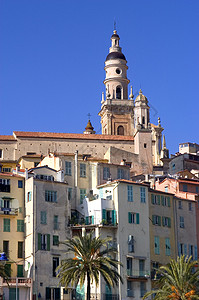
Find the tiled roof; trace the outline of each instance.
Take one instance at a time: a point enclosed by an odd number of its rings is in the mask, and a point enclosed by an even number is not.
[[[9,141],[15,141],[15,137],[14,139],[13,135],[0,135],[0,140]]]
[[[87,135],[83,134],[65,133],[61,133],[41,132],[28,132],[18,131],[14,131],[13,133],[16,138],[18,137],[21,138],[45,138],[64,139],[73,139],[92,140],[108,140],[129,141],[133,141],[134,139],[134,137],[132,136],[128,136],[110,135],[95,134]]]
[[[20,174],[7,173],[3,172],[5,173],[0,173],[0,178],[1,176],[10,177],[20,177],[18,178],[24,177],[19,175]]]
[[[111,181],[107,181],[107,182],[98,186],[97,187],[97,188],[106,186],[107,185],[111,185],[111,184],[119,182],[120,183],[124,183],[138,185],[149,187],[148,184],[135,182],[135,181],[123,179],[118,179]]]

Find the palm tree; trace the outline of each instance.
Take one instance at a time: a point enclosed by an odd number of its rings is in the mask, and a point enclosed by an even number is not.
[[[121,265],[121,263],[115,259],[111,258],[110,254],[118,252],[113,248],[107,247],[107,244],[110,240],[110,238],[101,239],[100,237],[93,237],[92,232],[83,236],[76,236],[63,242],[68,248],[65,254],[73,253],[74,257],[70,258],[69,257],[63,260],[60,265],[57,269],[57,277],[60,278],[60,283],[67,287],[70,283],[76,286],[79,284],[81,289],[86,279],[87,279],[87,300],[90,300],[90,285],[94,280],[97,286],[99,282],[99,274],[101,274],[109,288],[113,286],[118,284],[119,280],[122,282],[122,279],[120,275],[117,270],[118,265]]]
[[[157,289],[151,291],[145,294],[143,298],[144,299],[155,293],[154,300],[186,300],[199,299],[199,276],[198,261],[192,261],[192,257],[184,256],[184,255],[177,258],[177,261],[172,259],[169,264],[165,266],[161,266],[158,271],[160,275],[160,279],[158,279],[156,283]]]

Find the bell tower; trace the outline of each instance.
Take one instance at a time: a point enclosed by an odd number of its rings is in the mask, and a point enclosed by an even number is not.
[[[111,46],[109,49],[109,53],[106,58],[105,64],[105,68],[106,76],[104,82],[106,90],[105,96],[103,92],[102,94],[101,109],[99,113],[101,118],[102,130],[102,134],[111,135],[133,135],[134,129],[133,115],[134,103],[133,97],[132,90],[131,91],[130,99],[128,99],[128,87],[129,81],[127,77],[127,70],[128,68],[126,59],[123,53],[119,44],[120,37],[115,29],[111,38]]]

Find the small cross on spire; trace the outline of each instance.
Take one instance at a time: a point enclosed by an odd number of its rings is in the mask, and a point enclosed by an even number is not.
[[[87,115],[89,120],[90,120],[91,114],[89,112]]]

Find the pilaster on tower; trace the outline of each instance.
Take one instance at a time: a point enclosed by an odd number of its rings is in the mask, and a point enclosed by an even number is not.
[[[106,58],[105,65],[105,72],[106,76],[104,82],[106,91],[103,99],[101,103],[101,109],[99,113],[101,117],[102,130],[102,134],[115,135],[133,135],[134,128],[133,119],[133,113],[134,103],[133,98],[128,99],[128,85],[130,81],[127,77],[127,70],[128,68],[126,59],[119,44],[120,38],[115,29],[111,38],[111,46],[109,49],[109,53]]]

